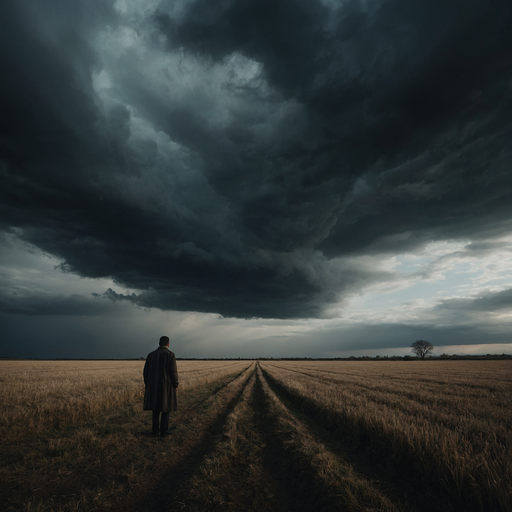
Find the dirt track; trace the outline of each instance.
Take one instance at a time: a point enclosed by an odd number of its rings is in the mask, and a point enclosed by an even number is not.
[[[220,511],[366,511],[371,510],[420,512],[461,510],[449,489],[434,485],[419,472],[404,472],[372,450],[372,439],[364,446],[345,436],[335,427],[326,423],[313,407],[308,407],[260,364],[248,362],[244,370],[181,394],[179,411],[171,416],[172,435],[165,439],[151,437],[149,413],[142,411],[139,403],[129,403],[98,418],[58,431],[47,431],[36,437],[20,441],[19,446],[2,446],[1,489],[0,506],[2,510],[124,510],[132,512]]]

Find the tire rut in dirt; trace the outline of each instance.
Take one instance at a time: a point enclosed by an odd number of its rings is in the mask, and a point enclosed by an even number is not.
[[[270,387],[262,372],[261,378],[269,406],[277,426],[276,435],[281,438],[290,459],[296,466],[298,472],[308,476],[313,485],[305,488],[304,503],[308,504],[308,509],[317,509],[328,511],[343,510],[347,512],[380,511],[395,512],[405,509],[399,503],[395,503],[370,479],[366,475],[355,471],[351,463],[341,454],[336,454],[320,441],[314,430],[309,427],[301,418],[293,414]]]
[[[132,501],[139,501],[142,496],[150,494],[155,484],[173,462],[181,462],[198,437],[196,431],[186,437],[181,429],[183,425],[193,426],[197,421],[198,411],[204,411],[209,414],[209,420],[227,404],[226,397],[232,397],[253,372],[254,364],[245,369],[185,392],[182,396],[179,412],[171,414],[171,423],[179,426],[174,432],[177,438],[189,437],[177,445],[171,446],[172,440],[152,439],[150,412],[142,410],[141,399],[84,419],[82,423],[65,426],[59,431],[50,429],[43,431],[19,444],[2,447],[2,460],[4,464],[0,471],[0,484],[5,490],[1,498],[9,501],[1,510],[23,510],[29,506],[37,510],[45,510],[49,503],[56,510],[87,510],[98,509],[98,503],[101,510],[128,510],[132,508]],[[30,472],[23,465],[23,461],[30,461]],[[211,421],[205,422],[203,432],[209,428]]]
[[[197,472],[204,458],[211,450],[215,443],[216,436],[221,432],[228,416],[233,410],[240,399],[254,372],[254,367],[245,378],[241,387],[227,403],[221,409],[213,422],[205,425],[204,432],[196,443],[186,453],[181,455],[178,461],[166,467],[163,473],[154,484],[149,492],[128,507],[128,510],[140,512],[157,512],[170,510],[175,497],[181,486]],[[173,443],[172,435],[167,439],[155,439],[156,442],[165,443]],[[188,412],[185,424],[193,421],[193,416]],[[228,387],[226,386],[214,394],[215,398]]]
[[[253,511],[270,510],[268,497],[273,495],[268,491],[267,476],[261,463],[262,442],[254,426],[253,400],[256,376],[254,372],[240,400],[230,414],[221,434],[217,436],[216,444],[205,457],[198,471],[180,489],[170,511],[201,512],[205,510],[212,511]]]
[[[236,374],[232,375],[232,377],[230,381],[219,387],[212,393],[208,396],[194,403],[193,406],[186,409],[185,414],[190,411],[202,405],[214,397],[223,390],[234,381],[242,375],[249,369],[251,365],[248,366],[241,371]]]
[[[268,427],[269,416],[265,404],[264,392],[254,373],[242,398],[228,418],[222,436],[218,436],[216,445],[206,456],[197,473],[183,484],[170,511],[200,512],[204,511],[249,512],[278,512],[290,510],[308,510],[296,497],[296,489],[290,486],[290,482],[297,479],[297,475],[283,473],[283,462],[280,449],[276,449],[275,435]]]
[[[264,442],[265,447],[264,454],[264,463],[270,478],[276,491],[275,501],[273,510],[280,511],[308,512],[314,509],[314,504],[318,502],[322,491],[318,487],[312,474],[304,470],[297,461],[290,453],[278,433],[279,428],[275,418],[271,413],[267,403],[268,399],[264,391],[259,373],[258,372],[253,404],[256,421],[256,426]],[[325,508],[321,510],[331,510]]]
[[[446,490],[432,487],[423,476],[412,473],[405,473],[387,463],[386,459],[380,456],[368,446],[362,446],[357,442],[343,435],[335,428],[329,427],[315,414],[315,410],[304,405],[303,400],[291,392],[269,373],[261,369],[270,387],[286,407],[297,419],[308,425],[322,443],[326,445],[332,452],[346,458],[357,472],[363,475],[384,493],[400,509],[409,511],[426,512],[451,512],[456,510],[451,503],[452,496]]]

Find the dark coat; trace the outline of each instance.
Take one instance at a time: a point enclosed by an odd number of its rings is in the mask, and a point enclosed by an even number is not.
[[[176,389],[178,386],[178,375],[175,354],[165,347],[159,347],[158,349],[148,354],[143,371],[145,387],[145,392],[143,410],[158,410],[162,412],[177,411],[177,398]]]

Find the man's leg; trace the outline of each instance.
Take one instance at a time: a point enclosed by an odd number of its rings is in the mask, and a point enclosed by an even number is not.
[[[169,422],[170,412],[162,412],[161,415],[160,432],[162,437],[169,435]]]
[[[152,428],[153,436],[158,436],[160,431],[159,425],[159,421],[160,411],[156,410],[152,410]]]

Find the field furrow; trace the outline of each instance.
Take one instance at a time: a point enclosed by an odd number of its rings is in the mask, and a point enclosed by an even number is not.
[[[166,500],[172,492],[173,480],[163,486],[159,484],[162,476],[174,466],[181,471],[194,464],[208,448],[216,430],[223,424],[231,406],[235,403],[252,371],[250,363],[245,363],[245,370],[233,367],[234,374],[217,373],[218,379],[179,393],[180,410],[171,416],[172,439],[155,439],[151,437],[151,412],[142,411],[141,400],[110,410],[102,416],[95,416],[90,422],[86,417],[81,424],[68,425],[65,429],[50,429],[16,444],[2,443],[0,450],[1,465],[0,470],[1,510],[109,510],[130,508],[133,503],[139,503],[137,510],[142,510],[142,503],[162,500],[162,488]],[[176,470],[175,476],[183,474]]]
[[[228,417],[221,434],[217,438],[217,442],[210,452],[206,454],[199,469],[181,488],[171,506],[170,511],[228,511],[279,512],[284,511],[309,512],[313,504],[312,497],[316,497],[319,491],[309,478],[307,483],[304,473],[298,474],[295,467],[288,463],[287,448],[279,439],[272,418],[260,377],[255,371],[240,400]]]
[[[268,419],[282,446],[282,458],[292,466],[297,479],[299,475],[302,481],[297,483],[297,491],[301,496],[302,501],[307,504],[306,509],[311,510],[378,511],[390,511],[403,510],[402,506],[393,502],[384,494],[376,483],[355,471],[342,453],[334,453],[302,419],[291,411],[269,385],[265,374],[258,368],[258,374],[265,397]]]
[[[289,478],[283,478],[282,469],[268,445],[261,413],[262,403],[258,391],[256,373],[254,372],[248,385],[245,389],[240,401],[229,415],[213,449],[206,455],[199,469],[193,477],[183,485],[170,508],[171,511],[237,511],[241,510],[258,512],[264,510],[268,512],[292,510],[303,510],[289,487]]]
[[[375,398],[380,404],[387,400],[392,400],[394,404],[406,401],[422,406],[425,411],[431,411],[436,415],[440,409],[457,417],[458,422],[463,414],[493,422],[498,421],[506,423],[512,428],[512,419],[509,413],[511,402],[512,378],[506,369],[508,365],[503,365],[499,374],[499,381],[497,381],[495,371],[473,373],[470,365],[465,371],[472,377],[463,379],[454,377],[452,381],[442,381],[447,378],[437,371],[430,372],[431,367],[420,367],[414,378],[397,377],[394,373],[404,363],[397,363],[390,368],[390,363],[383,363],[388,367],[386,372],[368,372],[363,376],[353,371],[350,366],[338,366],[337,371],[331,370],[317,369],[313,366],[303,364],[301,368],[294,365],[278,365],[273,362],[272,366],[286,372],[293,372],[308,379],[312,378],[322,382],[328,382],[350,391],[349,395],[367,400]],[[435,374],[440,382],[435,382],[422,378],[427,372]],[[379,363],[369,363],[377,367]]]
[[[143,472],[144,476],[138,484],[135,480],[132,484],[133,495],[139,494],[136,500],[134,495],[127,505],[127,509],[139,512],[159,510],[168,510],[176,500],[176,495],[183,484],[196,474],[205,457],[213,450],[217,437],[221,432],[228,418],[240,400],[249,384],[251,376],[254,372],[253,364],[222,389],[212,394],[206,401],[202,401],[188,408],[183,415],[177,414],[173,416],[170,424],[172,431],[172,438],[160,440],[160,444],[155,446],[156,450],[155,457],[160,460],[158,464],[158,471],[153,471],[154,478],[149,483],[146,475],[148,468],[136,468],[137,461],[133,461],[133,468]],[[162,458],[157,449],[169,450],[169,457]]]
[[[451,392],[439,393],[426,392],[414,382],[410,383],[411,390],[390,388],[385,381],[374,380],[371,384],[331,378],[318,372],[301,371],[273,364],[266,364],[267,369],[278,370],[284,380],[310,388],[328,389],[332,404],[343,401],[345,407],[370,408],[374,409],[378,415],[387,414],[391,411],[400,413],[404,417],[410,416],[410,421],[434,424],[456,433],[475,432],[480,444],[486,445],[490,440],[505,444],[510,439],[509,431],[512,426],[512,419],[507,405],[508,401],[480,393],[477,398],[473,392],[451,396]],[[286,373],[290,373],[294,375],[285,379]]]
[[[151,437],[151,412],[142,410],[142,361],[0,361],[0,510],[21,512],[106,511],[155,512],[202,511],[352,511],[449,512],[512,511],[512,364],[508,361],[369,362],[331,361],[179,361],[179,410],[171,415],[171,437],[163,439]]]
[[[511,440],[511,436],[503,424],[495,423],[490,431],[477,422],[460,418],[458,429],[447,429],[433,416],[427,420],[428,413],[419,414],[415,403],[413,410],[403,410],[403,405],[398,399],[397,404],[380,402],[376,396],[373,402],[362,397],[360,391],[335,385],[331,382],[287,371],[285,366],[265,363],[263,367],[267,377],[280,392],[305,414],[316,419],[329,429],[350,440],[362,449],[375,454],[375,460],[383,459],[404,475],[412,476],[417,482],[425,482],[436,487],[439,494],[447,497],[456,511],[460,506],[467,510],[510,510]]]

